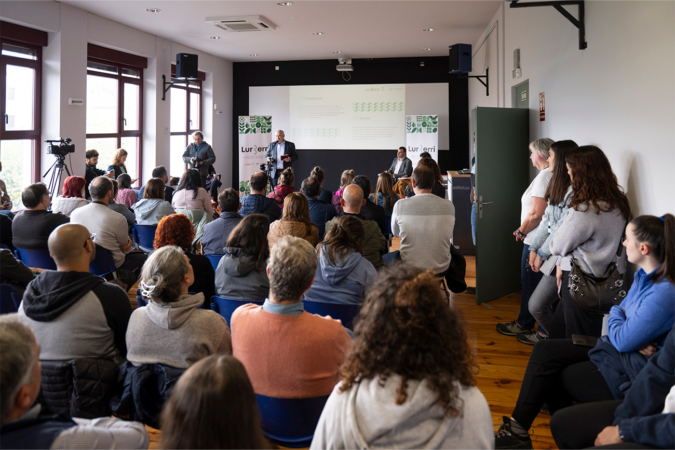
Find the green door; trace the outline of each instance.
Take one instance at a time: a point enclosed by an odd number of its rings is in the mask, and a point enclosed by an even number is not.
[[[521,109],[529,109],[529,81],[527,81],[515,87],[515,107]]]
[[[476,300],[478,304],[490,301],[521,290],[520,266],[523,244],[515,241],[512,232],[520,226],[521,197],[529,184],[528,157],[529,157],[529,109],[477,107],[475,111],[476,153],[476,195],[478,199],[476,217],[476,269],[477,289]]]

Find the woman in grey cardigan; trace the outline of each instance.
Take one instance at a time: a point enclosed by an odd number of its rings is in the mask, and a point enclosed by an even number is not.
[[[610,263],[614,261],[630,214],[629,202],[618,183],[607,157],[597,146],[584,146],[569,152],[566,162],[572,184],[573,194],[569,204],[569,209],[560,227],[551,239],[549,248],[552,255],[560,256],[556,273],[558,286],[562,286],[562,297],[551,326],[550,335],[555,338],[570,338],[574,334],[600,337],[602,328],[602,317],[583,311],[575,305],[567,288],[572,257],[584,272],[602,278]]]

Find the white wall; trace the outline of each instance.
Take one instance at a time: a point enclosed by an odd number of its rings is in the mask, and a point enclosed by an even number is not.
[[[228,187],[231,183],[231,166],[232,62],[219,58],[104,18],[74,7],[49,1],[3,1],[0,10],[0,19],[49,32],[49,44],[43,49],[42,140],[69,136],[76,145],[76,152],[72,156],[74,174],[83,176],[86,145],[86,106],[68,106],[68,98],[86,98],[87,43],[91,43],[148,58],[148,67],[144,73],[143,93],[144,97],[143,164],[141,171],[144,180],[150,179],[153,168],[160,164],[169,167],[170,157],[169,146],[170,92],[162,102],[162,74],[169,80],[171,65],[180,51],[199,55],[199,70],[208,73],[204,88],[202,109],[205,137],[213,146],[217,156],[217,171],[223,174],[223,183]],[[54,158],[46,153],[46,145],[41,144],[41,175],[53,164]],[[216,114],[214,103],[222,113]],[[107,166],[109,162],[99,164]]]
[[[607,155],[620,183],[626,191],[634,214],[675,213],[675,28],[675,2],[625,1],[586,1],[586,37],[588,49],[578,50],[578,30],[552,7],[511,9],[505,3],[495,16],[504,32],[504,39],[499,35],[502,52],[498,50],[495,36],[489,37],[489,69],[498,72],[505,85],[499,97],[493,97],[493,81],[497,85],[497,76],[491,78],[491,97],[485,97],[485,89],[475,80],[470,80],[470,109],[480,106],[511,106],[511,87],[528,79],[530,104],[530,138],[572,139],[581,145],[591,144],[599,146]],[[522,78],[512,79],[513,51],[520,47]],[[538,115],[539,92],[546,92],[546,120],[540,123]],[[485,56],[482,48],[473,60],[474,68],[481,69]],[[576,17],[576,6],[568,9]]]

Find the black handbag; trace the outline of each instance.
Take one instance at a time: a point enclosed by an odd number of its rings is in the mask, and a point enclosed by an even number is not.
[[[602,277],[597,277],[582,270],[576,260],[572,258],[571,265],[571,269],[568,280],[568,288],[572,299],[576,306],[585,311],[597,315],[603,315],[609,313],[612,306],[619,305],[626,296],[627,292],[625,287],[626,277],[626,273],[620,273],[616,262],[611,262]],[[616,253],[617,257],[621,258],[622,248],[622,244],[625,237],[625,228]]]
[[[454,293],[460,293],[466,291],[467,285],[465,280],[466,272],[466,260],[462,254],[452,245],[450,247],[451,261],[446,282],[450,290]]]

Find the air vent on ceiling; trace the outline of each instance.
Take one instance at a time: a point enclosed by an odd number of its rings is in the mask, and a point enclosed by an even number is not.
[[[270,21],[261,16],[240,16],[236,17],[208,17],[205,19],[208,23],[220,28],[228,32],[240,32],[263,31],[270,31],[276,28]]]

